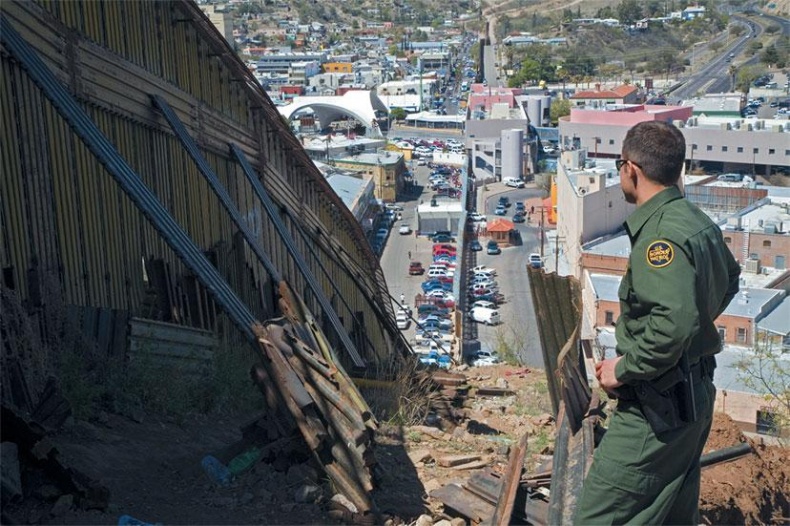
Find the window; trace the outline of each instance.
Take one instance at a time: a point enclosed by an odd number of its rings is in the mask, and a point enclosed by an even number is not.
[[[753,148],[753,154],[755,154],[759,153],[759,148]]]
[[[595,178],[591,177],[589,179],[589,183],[592,184],[596,183],[595,182]]]
[[[775,149],[771,148],[770,147],[768,151],[769,155],[774,155],[775,153]]]
[[[743,153],[743,147],[737,147],[737,153]]]
[[[785,152],[785,156],[790,156],[790,149],[786,149]]]
[[[606,310],[608,311],[605,311],[605,324],[608,325],[613,325],[614,323],[614,313],[611,311]]]
[[[723,326],[717,326],[717,330],[720,338],[722,342],[726,341],[726,328]]]
[[[732,238],[730,237],[724,237],[724,240],[725,244],[729,244],[728,245],[732,243]]]
[[[722,152],[726,152],[728,151],[728,147],[726,146],[722,146]]]
[[[613,139],[609,139],[609,145],[614,145],[614,141]]]
[[[777,420],[775,412],[768,408],[762,408],[756,412],[756,429],[757,433],[778,436],[779,432],[777,424]]]
[[[738,328],[737,331],[736,341],[739,343],[746,343],[747,341],[747,329],[745,328]]]
[[[771,246],[771,241],[769,240],[764,240],[762,244],[763,248],[770,248]]]
[[[711,145],[707,145],[706,147],[706,151],[711,151],[713,150],[713,146]]]
[[[697,150],[698,146],[697,144],[693,144],[691,145],[692,149],[693,150]]]

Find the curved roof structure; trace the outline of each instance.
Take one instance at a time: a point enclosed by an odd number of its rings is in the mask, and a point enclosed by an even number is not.
[[[374,90],[351,90],[340,96],[305,96],[295,97],[292,103],[286,106],[279,106],[278,109],[282,115],[290,120],[297,112],[309,108],[314,112],[323,126],[345,116],[351,116],[364,125],[368,134],[376,136],[381,134],[377,124],[376,111],[383,111],[385,115],[389,113],[387,106],[383,103]]]

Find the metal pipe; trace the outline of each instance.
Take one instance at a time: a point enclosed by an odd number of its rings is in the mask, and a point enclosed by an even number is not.
[[[700,458],[700,467],[704,468],[736,459],[747,455],[754,452],[751,445],[748,441],[737,445],[713,451],[703,455]]]

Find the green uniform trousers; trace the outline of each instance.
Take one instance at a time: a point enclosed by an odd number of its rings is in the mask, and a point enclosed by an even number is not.
[[[695,402],[698,418],[695,422],[657,436],[652,430],[642,413],[639,402],[620,400],[604,437],[594,453],[594,460],[585,480],[574,524],[581,526],[603,524],[699,524],[700,457],[710,431],[716,389],[709,378],[705,377],[694,381]]]

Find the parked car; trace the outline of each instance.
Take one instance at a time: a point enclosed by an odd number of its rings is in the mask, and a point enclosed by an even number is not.
[[[501,253],[501,249],[499,248],[498,243],[494,240],[490,240],[487,245],[487,250],[486,250],[488,255],[497,255]]]
[[[408,328],[410,323],[410,319],[408,315],[403,312],[399,312],[396,316],[396,324],[397,328],[403,330]]]
[[[447,234],[436,234],[432,237],[432,241],[435,243],[451,243],[455,240],[454,239],[451,235]]]
[[[497,305],[493,302],[483,300],[479,300],[472,303],[471,308],[482,307],[482,308],[495,309]]]
[[[425,270],[422,265],[419,261],[412,261],[409,265],[409,275],[422,275],[425,271]]]
[[[425,293],[425,296],[431,298],[435,298],[440,300],[444,300],[445,302],[450,301],[454,301],[455,299],[453,295],[445,290],[441,289],[434,289]]]
[[[525,186],[524,182],[521,179],[512,177],[508,177],[504,179],[504,184],[507,186],[517,188],[524,188]]]
[[[538,269],[542,267],[542,260],[540,254],[536,253],[531,253],[528,257],[529,265],[533,268],[534,268]]]
[[[511,205],[509,198],[506,196],[500,196],[498,200],[498,205],[502,206],[506,208],[510,207]]]
[[[500,323],[500,315],[498,310],[480,307],[475,307],[470,310],[469,314],[469,318],[474,321],[488,325],[496,325]]]
[[[457,249],[456,246],[457,245],[445,243],[434,243],[432,249],[433,253],[435,254],[440,251],[448,252],[451,253],[455,253]]]
[[[418,316],[426,316],[430,314],[434,314],[442,316],[450,316],[451,310],[447,308],[440,307],[434,304],[427,303],[417,306],[417,312]]]
[[[483,265],[478,265],[469,270],[471,274],[483,273],[487,273],[492,275],[496,275],[496,271],[494,268]]]
[[[476,239],[471,241],[469,245],[469,249],[474,252],[481,251],[483,248],[480,242]]]
[[[469,219],[473,222],[477,222],[486,221],[486,216],[483,215],[477,212],[473,212],[468,215]]]
[[[495,358],[491,358],[482,357],[478,358],[472,358],[471,365],[475,367],[483,367],[499,365],[500,361]]]
[[[400,235],[407,235],[412,233],[412,231],[409,225],[404,223],[405,224],[401,224],[398,231]]]
[[[437,352],[435,349],[426,353],[417,353],[420,363],[429,367],[433,366],[444,369],[449,369],[451,363],[451,359],[448,354]]]
[[[391,210],[397,212],[402,212],[404,208],[400,205],[393,203],[387,203],[384,205],[386,209]]]

